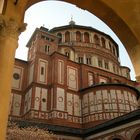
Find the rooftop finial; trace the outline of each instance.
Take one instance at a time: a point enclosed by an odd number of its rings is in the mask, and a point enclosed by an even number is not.
[[[73,21],[73,15],[71,15],[71,22],[70,20],[69,25],[75,25],[75,21]]]
[[[73,21],[73,15],[71,15],[71,21]]]

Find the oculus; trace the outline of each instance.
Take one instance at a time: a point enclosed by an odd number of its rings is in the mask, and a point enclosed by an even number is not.
[[[20,79],[20,75],[18,73],[14,73],[13,76],[13,77],[15,80],[19,80]]]
[[[46,102],[46,99],[44,98],[42,98],[42,102]]]

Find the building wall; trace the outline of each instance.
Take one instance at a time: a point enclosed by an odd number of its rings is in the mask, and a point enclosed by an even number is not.
[[[98,57],[96,58],[98,61],[99,57],[102,61],[103,65],[103,67],[100,67],[101,68],[108,70],[104,67],[104,62],[105,61],[112,63],[112,62],[108,61],[113,59],[113,66],[114,65],[116,70],[115,71],[108,69],[109,71],[117,73],[121,75],[121,74],[118,69],[120,69],[119,67],[118,58],[119,60],[118,55],[117,50],[118,52],[118,46],[108,37],[100,34],[95,31],[93,31],[85,29],[75,29],[67,28],[65,29],[59,30],[54,31],[56,35],[61,34],[62,34],[62,37],[60,45],[61,49],[59,49],[61,53],[65,54],[66,51],[72,52],[70,48],[73,48],[75,55],[75,61],[78,62],[77,59],[78,59],[79,52],[81,56],[82,55],[84,64],[87,64],[86,59],[89,58],[89,55],[86,58],[86,54],[91,54],[91,59],[92,63],[90,65],[99,67],[100,66],[98,66],[97,62],[92,59],[94,57]],[[70,36],[74,36],[72,39],[71,37],[68,43],[65,39],[65,38],[67,32],[69,32]],[[81,35],[79,40],[77,36],[77,34],[78,31]],[[85,36],[85,33],[88,34],[89,41],[85,41],[87,38],[87,36]],[[96,38],[95,40],[95,35],[98,39],[98,43],[97,40]],[[67,45],[67,50],[66,48]],[[103,54],[105,53],[106,55]],[[104,43],[103,41],[104,39]],[[77,53],[78,55],[76,55]],[[95,55],[97,56],[94,56]]]
[[[29,78],[25,78],[29,80],[29,87],[35,86],[32,88],[28,88],[23,96],[24,100],[22,107],[24,111],[23,115],[30,117],[47,120],[48,122],[52,119],[56,118],[64,121],[64,126],[71,122],[73,127],[81,127],[80,124],[84,124],[83,127],[88,127],[96,125],[103,122],[114,118],[134,110],[138,108],[137,96],[135,92],[129,88],[121,86],[105,86],[95,87],[88,90],[82,94],[78,91],[81,89],[87,88],[87,87],[99,84],[116,83],[122,83],[126,82],[126,78],[114,74],[107,71],[104,71],[98,68],[94,68],[90,66],[82,64],[82,65],[68,60],[67,57],[61,55],[56,53],[49,58],[47,58],[43,55],[38,56],[35,61],[29,64]],[[133,86],[134,82],[127,80],[129,84]],[[33,112],[29,115],[30,110]],[[61,124],[59,121],[56,123]],[[12,88],[15,90],[17,88]]]
[[[22,96],[18,94],[11,93],[10,107],[10,114],[13,116],[20,116],[21,114],[21,100]]]
[[[93,127],[97,125],[135,110],[138,108],[138,103],[137,99],[138,97],[137,92],[134,88],[136,82],[130,81],[129,69],[126,67],[121,67],[119,62],[118,47],[110,37],[95,31],[91,31],[84,29],[75,29],[72,31],[69,29],[55,32],[56,36],[47,32],[43,29],[37,29],[28,43],[29,52],[28,57],[28,61],[26,62],[16,59],[13,73],[12,90],[10,106],[11,107],[10,116],[14,118],[33,120],[49,124],[81,129]],[[73,139],[77,140],[82,138],[63,135],[57,138],[64,140],[69,140]],[[111,140],[112,135],[106,135],[105,139]],[[58,33],[62,38],[56,37]],[[91,137],[85,139],[94,139]],[[59,38],[61,40],[58,44]]]
[[[83,121],[83,125],[84,123],[86,128],[89,127],[94,126],[98,124],[104,122],[102,121],[110,120],[114,118],[118,117],[127,113],[136,110],[138,107],[138,103],[134,92],[122,86],[116,88],[116,87],[107,86],[109,87],[103,87],[99,86],[101,87],[94,87],[94,89],[84,93],[82,99],[82,105]]]

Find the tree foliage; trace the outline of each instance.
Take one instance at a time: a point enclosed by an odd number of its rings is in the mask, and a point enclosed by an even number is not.
[[[40,129],[37,127],[27,127],[21,128],[15,123],[8,122],[10,123],[8,123],[7,134],[7,140],[54,140],[55,136],[56,135],[54,135],[50,132],[46,130],[42,129]]]

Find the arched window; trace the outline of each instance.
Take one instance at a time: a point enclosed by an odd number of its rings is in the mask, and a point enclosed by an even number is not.
[[[81,42],[82,38],[81,40],[81,32],[77,31],[76,34],[76,40],[77,42]]]
[[[96,35],[94,35],[94,40],[95,44],[99,45],[100,44],[100,40],[98,36]]]
[[[89,43],[90,41],[89,37],[89,33],[85,32],[84,35],[84,41],[85,43]]]
[[[98,61],[98,65],[99,67],[103,67],[103,64],[102,59],[99,58]]]
[[[65,54],[69,59],[70,57],[70,50],[66,49],[65,50]]]
[[[91,55],[87,54],[89,55],[86,55],[86,64],[91,65],[92,63],[92,59]]]
[[[115,54],[116,51],[114,45],[113,48],[113,53],[116,57],[116,52]]]
[[[91,57],[90,56],[86,58],[86,64],[91,65],[92,64]]]
[[[84,63],[84,59],[83,54],[78,54],[78,62],[80,63]]]
[[[62,41],[62,35],[63,34],[59,33],[57,35],[59,39],[58,43],[61,43]]]
[[[116,68],[114,64],[113,65],[113,72],[116,73]]]
[[[112,47],[110,41],[109,43],[109,48],[112,53]]]
[[[104,38],[102,37],[101,39],[102,45],[105,49],[106,46],[106,42]]]
[[[45,50],[45,53],[49,54],[50,50],[50,46],[49,45],[45,45],[44,52]]]
[[[109,69],[109,64],[106,60],[104,63],[105,67],[105,69]]]
[[[65,34],[65,42],[70,42],[70,32],[68,30]]]

